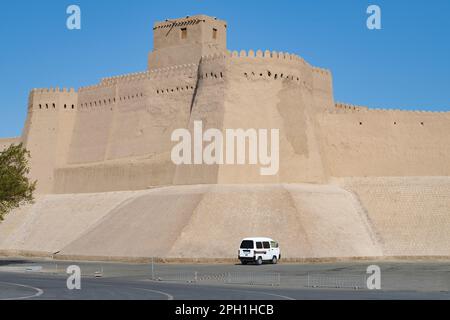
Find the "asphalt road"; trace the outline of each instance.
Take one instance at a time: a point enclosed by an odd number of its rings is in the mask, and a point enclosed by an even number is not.
[[[380,263],[386,285],[382,290],[375,290],[343,288],[338,289],[329,287],[311,288],[304,285],[305,275],[323,275],[327,279],[348,279],[349,275],[358,275],[365,271],[367,263],[305,265],[281,264],[276,266],[268,265],[262,266],[216,265],[156,265],[152,267],[148,265],[138,265],[118,264],[14,260],[0,260],[0,299],[79,300],[121,300],[125,299],[140,300],[292,300],[315,299],[435,299],[450,300],[450,294],[447,286],[450,281],[450,263]],[[278,274],[279,283],[272,287],[269,283],[264,285],[230,284],[225,282],[230,272],[255,276]],[[68,275],[64,272],[68,265],[78,264],[82,271],[81,290],[68,290],[66,283]],[[186,282],[193,273],[197,274],[197,282],[191,283]],[[160,281],[151,280],[152,275],[156,278],[165,278]]]

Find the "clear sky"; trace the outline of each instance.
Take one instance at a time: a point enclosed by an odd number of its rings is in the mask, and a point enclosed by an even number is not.
[[[32,88],[61,87],[77,87],[94,84],[104,77],[146,70],[148,52],[152,49],[152,26],[155,21],[198,14],[207,14],[228,21],[228,48],[232,50],[251,49],[274,50],[298,54],[314,65],[330,69],[333,74],[336,101],[382,108],[415,109],[438,111],[450,110],[450,0],[422,1],[347,0],[343,1],[327,0],[304,1],[298,0],[173,0],[169,1],[143,0],[44,0],[38,1],[1,1],[0,17],[0,137],[20,136],[26,116],[28,93]],[[82,30],[70,32],[66,27],[66,9],[71,4],[80,5],[82,14]],[[382,12],[382,30],[369,31],[366,26],[367,8],[371,4],[380,5]]]

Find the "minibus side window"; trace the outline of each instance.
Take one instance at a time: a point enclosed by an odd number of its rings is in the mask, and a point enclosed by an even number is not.
[[[256,242],[256,248],[258,249],[262,249],[263,247],[262,242]]]
[[[253,241],[249,240],[244,240],[241,244],[241,249],[252,249],[254,248],[254,244]]]
[[[263,245],[264,245],[264,249],[270,249],[270,243],[268,242],[264,242]]]
[[[271,242],[271,247],[274,248],[278,248],[278,243],[276,242]]]

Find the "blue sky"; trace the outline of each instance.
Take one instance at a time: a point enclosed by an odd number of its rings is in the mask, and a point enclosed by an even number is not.
[[[204,13],[228,21],[228,46],[230,50],[266,49],[299,54],[311,64],[329,69],[333,72],[336,101],[382,108],[417,109],[440,111],[450,110],[450,0],[421,1],[347,0],[343,1],[323,0],[310,1],[290,0],[225,0],[174,0],[170,1],[134,0],[53,0],[31,1],[2,1],[0,13],[0,117],[0,137],[20,136],[25,119],[28,93],[33,87],[78,87],[97,83],[102,77],[146,70],[148,52],[152,49],[152,26],[154,21]],[[70,32],[66,27],[66,8],[71,4],[80,5],[82,12],[82,30]],[[382,12],[382,30],[372,32],[366,28],[366,9],[371,4],[380,5]]]

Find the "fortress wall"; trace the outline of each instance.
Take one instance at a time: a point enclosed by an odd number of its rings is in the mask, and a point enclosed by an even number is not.
[[[145,189],[150,186],[172,184],[174,174],[174,166],[170,160],[171,142],[171,134],[175,129],[187,127],[193,94],[197,84],[198,65],[184,65],[177,67],[153,70],[148,72],[104,79],[98,86],[81,90],[80,99],[84,103],[77,120],[70,153],[70,160],[67,166],[60,167],[56,173],[56,189],[57,193]],[[97,101],[97,105],[90,106],[92,101]]]
[[[70,146],[68,164],[74,164],[104,161],[109,136],[109,132],[115,107],[117,103],[116,90],[115,86],[98,86],[96,87],[81,88],[79,94],[80,106],[80,110],[76,118],[73,134]]]
[[[38,180],[37,193],[49,193],[53,191],[53,174],[56,167],[66,162],[66,158],[73,128],[74,121],[77,111],[77,94],[73,89],[69,90],[49,89],[36,89],[31,92],[30,97],[30,103],[27,120],[23,136],[26,148],[30,151],[31,155],[30,163],[31,169],[30,175],[32,180]]]
[[[198,79],[188,114],[188,120],[186,124],[179,128],[186,128],[190,131],[192,139],[194,136],[194,121],[202,121],[203,125],[203,132],[212,128],[221,130],[223,127],[223,121],[225,94],[228,87],[227,70],[227,57],[223,54],[218,55],[208,56],[202,58],[198,71]],[[218,182],[218,165],[182,165],[176,167],[174,179],[174,184],[184,185],[185,184],[202,184],[209,183],[213,184]],[[175,142],[170,145],[175,147]]]
[[[68,96],[60,96],[60,110],[58,116],[58,136],[56,150],[56,161],[55,165],[58,167],[64,165],[68,162],[69,153],[76,117],[79,111],[78,97],[77,93],[74,92]]]
[[[369,110],[361,112],[331,113],[318,115],[320,126],[323,130],[322,147],[324,154],[326,166],[332,176],[339,177],[352,176],[450,176],[450,146],[449,142],[450,130],[448,124],[450,120],[450,113],[413,112],[389,110]]]
[[[184,65],[103,79],[99,85],[80,89],[79,98],[80,106],[67,159],[58,160],[56,193],[93,191],[132,190],[167,184],[313,182],[324,182],[328,177],[400,175],[442,175],[449,171],[445,160],[449,153],[444,140],[448,114],[372,110],[362,107],[334,103],[331,73],[326,70],[312,67],[298,56],[282,53],[250,50],[225,54],[217,54],[203,57],[200,65]],[[233,129],[280,129],[280,170],[276,176],[261,176],[259,165],[222,166],[174,166],[170,160],[170,151],[175,144],[170,141],[171,132],[179,128],[189,128],[192,133],[194,120],[203,120],[204,128]],[[118,173],[112,174],[112,167]]]
[[[132,190],[160,184],[233,183],[271,183],[281,181],[297,182],[302,181],[314,182],[323,181],[324,175],[313,114],[324,107],[312,98],[315,89],[328,93],[331,89],[329,74],[325,71],[312,69],[305,61],[297,56],[283,53],[255,51],[224,54],[217,54],[203,57],[200,66],[189,65],[153,70],[143,73],[103,79],[99,86],[81,90],[80,99],[82,106],[77,122],[71,148],[69,166],[59,168],[57,172],[57,192],[87,192],[82,189],[87,188],[91,191]],[[202,119],[205,132],[208,128],[227,129],[281,129],[281,166],[278,176],[261,176],[259,165],[219,166],[198,165],[194,166],[176,166],[172,182],[168,181],[169,171],[174,168],[170,160],[170,151],[175,144],[170,141],[171,132],[179,128],[189,128],[193,133],[193,122]],[[116,93],[112,107],[104,106],[90,107],[92,101],[109,100],[114,89]],[[134,160],[144,161],[145,172],[141,172],[132,164]],[[134,176],[138,171],[142,177],[133,184],[127,174]],[[162,174],[157,176],[151,165],[158,167]],[[112,166],[118,169],[116,174],[110,175]],[[85,181],[89,181],[89,187],[85,187]],[[122,159],[120,164],[113,161]]]
[[[330,71],[320,68],[312,67],[312,83],[313,97],[316,105],[315,112],[329,112],[334,110],[335,108],[332,76]]]
[[[138,157],[147,157],[170,152],[171,148],[171,133],[176,129],[186,127],[196,84],[196,79],[198,67],[194,65],[190,65],[159,72],[155,72],[155,76],[145,80],[132,81],[119,84],[118,89],[119,94],[126,96],[132,95],[132,91],[141,90],[144,96],[129,100],[122,100],[115,115],[114,127],[111,133],[108,160],[115,159]]]
[[[321,176],[325,179],[330,176],[330,169],[323,163],[325,156],[325,150],[321,147],[321,143],[325,138],[326,133],[322,129],[318,121],[318,115],[324,114],[329,112],[335,108],[333,88],[333,79],[330,71],[324,69],[312,67],[312,82],[313,84],[311,92],[315,107],[312,112],[314,115],[310,117],[310,121],[315,129],[315,135],[314,135],[318,150],[317,152],[318,156],[317,157],[320,161],[323,171]]]
[[[259,165],[225,166],[220,167],[219,183],[267,183],[300,181],[304,182],[319,181],[323,179],[319,150],[316,142],[314,125],[311,117],[316,106],[312,96],[312,70],[300,57],[282,53],[257,51],[255,54],[251,49],[248,53],[242,51],[239,55],[235,51],[229,60],[229,86],[226,93],[224,121],[224,127],[234,129],[280,129],[280,170],[276,176],[261,176]]]
[[[132,158],[150,156],[169,151],[170,133],[174,128],[185,126],[188,120],[186,113],[190,106],[195,83],[193,78],[197,71],[196,66],[190,65],[177,68],[169,68],[140,74],[104,79],[100,85],[89,90],[81,92],[81,99],[88,101],[95,100],[111,99],[112,105],[93,106],[89,103],[87,108],[83,107],[83,111],[77,120],[71,153],[70,164],[91,163],[127,158]]]
[[[87,193],[136,190],[143,190],[157,186],[172,185],[175,168],[174,164],[170,160],[170,155],[163,154],[150,159],[114,161],[96,164],[63,167],[55,169],[55,184],[54,193],[60,194],[73,193]]]

